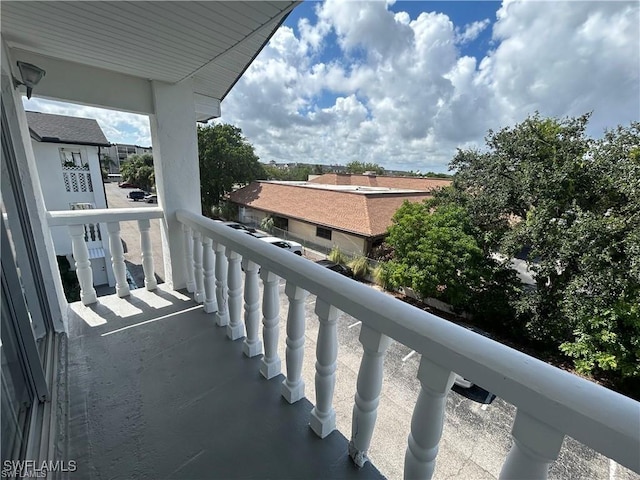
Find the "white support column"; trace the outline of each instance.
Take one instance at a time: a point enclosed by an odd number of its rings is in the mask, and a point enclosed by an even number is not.
[[[200,232],[196,230],[192,230],[193,240],[193,267],[195,282],[195,286],[194,299],[197,303],[202,304],[204,300],[204,284],[202,258],[203,254],[202,241],[202,236]]]
[[[243,353],[250,358],[258,355],[262,353],[262,343],[259,338],[260,309],[259,300],[259,284],[258,275],[259,265],[247,259],[243,259],[242,264],[245,274],[244,299],[244,320],[246,331],[246,337],[243,346]]]
[[[215,263],[216,289],[216,296],[218,309],[216,315],[216,324],[221,327],[227,326],[229,323],[229,318],[227,300],[228,293],[227,286],[227,268],[228,262],[225,253],[225,246],[219,243],[215,242],[213,246],[216,258]]]
[[[336,325],[338,310],[323,300],[317,297],[315,311],[318,316],[320,324],[319,328],[316,352],[316,373],[315,377],[316,395],[316,404],[311,413],[310,425],[313,431],[321,438],[328,436],[336,427],[336,415],[332,404],[336,378],[335,372],[338,346]]]
[[[368,459],[366,454],[370,446],[375,425],[383,377],[383,363],[385,353],[391,342],[390,338],[362,324],[359,338],[364,350],[358,376],[352,419],[352,434],[349,446],[349,454],[356,465],[362,468]]]
[[[205,298],[204,303],[204,311],[207,313],[213,313],[217,311],[217,304],[215,294],[214,260],[214,253],[212,247],[212,239],[208,237],[203,237],[202,243],[203,257],[204,285]]]
[[[308,296],[308,292],[298,287],[288,280],[285,287],[285,293],[289,301],[289,305],[286,328],[287,333],[285,354],[286,358],[287,376],[282,384],[281,391],[282,395],[290,404],[296,402],[304,397],[305,385],[301,377],[304,352],[305,312],[305,300]]]
[[[236,340],[242,337],[244,333],[243,325],[241,322],[242,298],[241,275],[241,265],[240,267],[241,256],[235,252],[227,249],[226,254],[228,261],[228,297],[229,323],[227,326],[227,337],[232,340]]]
[[[120,235],[120,226],[119,222],[111,222],[107,224],[109,240],[109,247],[111,251],[112,261],[112,265],[116,281],[116,292],[119,297],[124,297],[130,294],[129,286],[127,282],[125,261],[123,248]]]
[[[279,277],[263,268],[260,274],[263,284],[263,301],[262,305],[263,319],[264,356],[261,363],[260,370],[261,374],[267,379],[273,378],[281,373],[281,361],[277,352],[279,333]]]
[[[76,273],[79,283],[81,289],[80,294],[81,300],[84,305],[92,304],[97,302],[97,297],[96,292],[93,286],[93,278],[88,251],[84,237],[84,225],[74,225],[69,227],[70,234],[72,239],[72,247],[76,268]]]
[[[557,459],[564,439],[564,434],[518,409],[512,429],[513,443],[502,469],[499,478],[503,480],[514,479],[547,479],[550,465]]]
[[[191,229],[186,225],[182,224],[183,239],[184,247],[185,245],[184,252],[185,259],[184,263],[186,271],[186,288],[189,293],[193,293],[196,291],[195,278],[193,266],[193,244],[191,238]]]
[[[144,219],[142,220],[138,220],[138,224],[140,232],[143,270],[145,277],[144,281],[145,287],[148,291],[154,291],[157,287],[157,282],[155,277],[154,262],[152,251],[152,247],[150,235],[150,219]]]
[[[422,356],[417,376],[421,384],[421,388],[411,421],[411,430],[408,440],[408,447],[405,454],[404,479],[430,479],[434,471],[436,458],[442,433],[447,395],[455,379],[455,373],[441,367]]]
[[[166,282],[175,290],[186,287],[188,277],[186,259],[184,238],[175,211],[182,209],[201,214],[200,179],[193,82],[189,78],[175,84],[151,81],[151,86],[154,114],[149,116],[151,130],[156,186],[160,204],[165,212],[162,233]]]

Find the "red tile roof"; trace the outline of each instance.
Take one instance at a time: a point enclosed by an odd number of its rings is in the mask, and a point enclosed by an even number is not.
[[[264,182],[255,182],[230,194],[230,200],[238,204],[263,211],[367,237],[383,235],[391,223],[391,217],[404,201],[419,202],[432,196],[426,192],[371,192],[339,191],[309,186]]]

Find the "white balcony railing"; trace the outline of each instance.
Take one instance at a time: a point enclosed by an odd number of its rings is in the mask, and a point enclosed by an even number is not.
[[[73,256],[76,264],[76,271],[81,291],[81,301],[85,306],[97,302],[96,292],[93,286],[93,277],[87,244],[85,240],[85,224],[106,224],[106,229],[108,233],[112,264],[116,282],[116,292],[121,298],[129,294],[129,287],[126,276],[126,270],[123,247],[120,235],[120,221],[137,221],[139,226],[143,268],[145,280],[145,286],[147,290],[154,290],[157,285],[155,276],[150,233],[150,219],[163,218],[162,208],[133,209],[128,208],[116,209],[105,209],[54,211],[48,212],[48,226],[68,226],[72,241]]]
[[[550,464],[557,459],[565,436],[569,436],[636,472],[640,472],[640,403],[430,314],[256,239],[199,215],[181,209],[176,216],[183,226],[188,265],[193,265],[188,274],[188,289],[221,326],[226,326],[229,339],[240,338],[245,327],[244,354],[250,357],[263,353],[262,341],[258,338],[260,315],[258,288],[260,276],[264,286],[262,309],[264,352],[260,370],[264,377],[271,378],[281,373],[277,350],[279,327],[278,298],[278,277],[285,279],[289,308],[286,323],[286,377],[282,385],[282,395],[291,404],[304,396],[304,384],[301,377],[304,342],[304,300],[308,292],[317,296],[315,310],[320,322],[316,352],[316,404],[311,413],[310,426],[322,439],[335,429],[333,398],[338,343],[336,325],[338,309],[362,321],[360,340],[364,349],[357,381],[349,453],[356,464],[363,465],[372,439],[382,382],[384,353],[392,338],[422,355],[418,374],[421,390],[414,410],[405,458],[404,478],[430,478],[433,473],[441,435],[446,397],[454,380],[454,372],[482,386],[516,407],[517,411],[512,429],[513,445],[502,467],[500,478],[546,478]],[[244,271],[244,317],[242,303],[241,267]]]

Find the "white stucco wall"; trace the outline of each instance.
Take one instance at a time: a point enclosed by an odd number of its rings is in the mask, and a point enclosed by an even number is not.
[[[32,139],[32,146],[36,161],[37,168],[46,207],[48,211],[69,210],[71,203],[82,202],[93,203],[96,208],[106,208],[98,158],[98,147],[77,145],[39,142]],[[83,162],[88,163],[94,192],[66,192],[60,155],[60,148],[76,151],[80,151]],[[71,254],[71,240],[67,227],[53,227],[51,230],[57,255],[64,255]]]
[[[31,230],[38,257],[34,265],[37,269],[47,295],[46,299],[53,324],[57,332],[68,331],[67,324],[67,305],[58,269],[53,242],[49,234],[49,229],[46,218],[46,212],[34,155],[29,135],[29,131],[20,93],[15,88],[11,80],[11,67],[15,65],[15,59],[10,58],[4,37],[1,42],[2,88],[2,102],[7,115],[9,126],[7,134],[11,139],[16,157],[18,170]],[[25,265],[29,260],[23,245],[16,245],[18,264],[23,260]],[[17,229],[21,228],[19,223],[10,227]],[[12,216],[9,216],[9,224],[13,223]],[[27,292],[30,286],[25,286]]]
[[[93,203],[97,209],[107,208],[103,187],[98,152],[98,147],[81,145],[40,142],[32,139],[32,145],[46,208],[48,211],[69,210],[72,203]],[[65,186],[60,153],[60,148],[69,151],[80,152],[82,162],[89,165],[88,172],[91,178],[92,191],[68,192]],[[88,248],[102,247],[107,258],[97,258],[91,260],[93,273],[94,285],[101,285],[106,284],[115,285],[115,280],[110,263],[106,259],[110,258],[106,225],[100,225],[100,230],[102,234],[102,241],[89,242]],[[72,244],[70,235],[67,227],[51,227],[51,233],[57,255],[72,255]]]

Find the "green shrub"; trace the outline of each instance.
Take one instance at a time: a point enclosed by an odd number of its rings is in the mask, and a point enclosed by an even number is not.
[[[76,272],[71,270],[71,266],[68,260],[65,256],[56,256],[65,296],[69,303],[81,300],[80,299],[80,286],[77,277]]]
[[[274,225],[274,221],[273,217],[269,215],[270,216],[264,217],[260,223],[260,229],[270,233],[273,231]]]
[[[336,263],[344,265],[348,262],[348,257],[342,252],[338,246],[334,246],[332,250],[330,251],[328,255],[328,259],[333,262]]]
[[[359,255],[351,260],[348,265],[352,270],[355,278],[362,279],[366,277],[370,272],[370,268],[368,260],[365,256]]]
[[[380,262],[372,271],[372,277],[375,283],[379,285],[384,289],[387,290],[391,287],[391,282],[390,284],[388,269],[385,268],[385,263]]]

